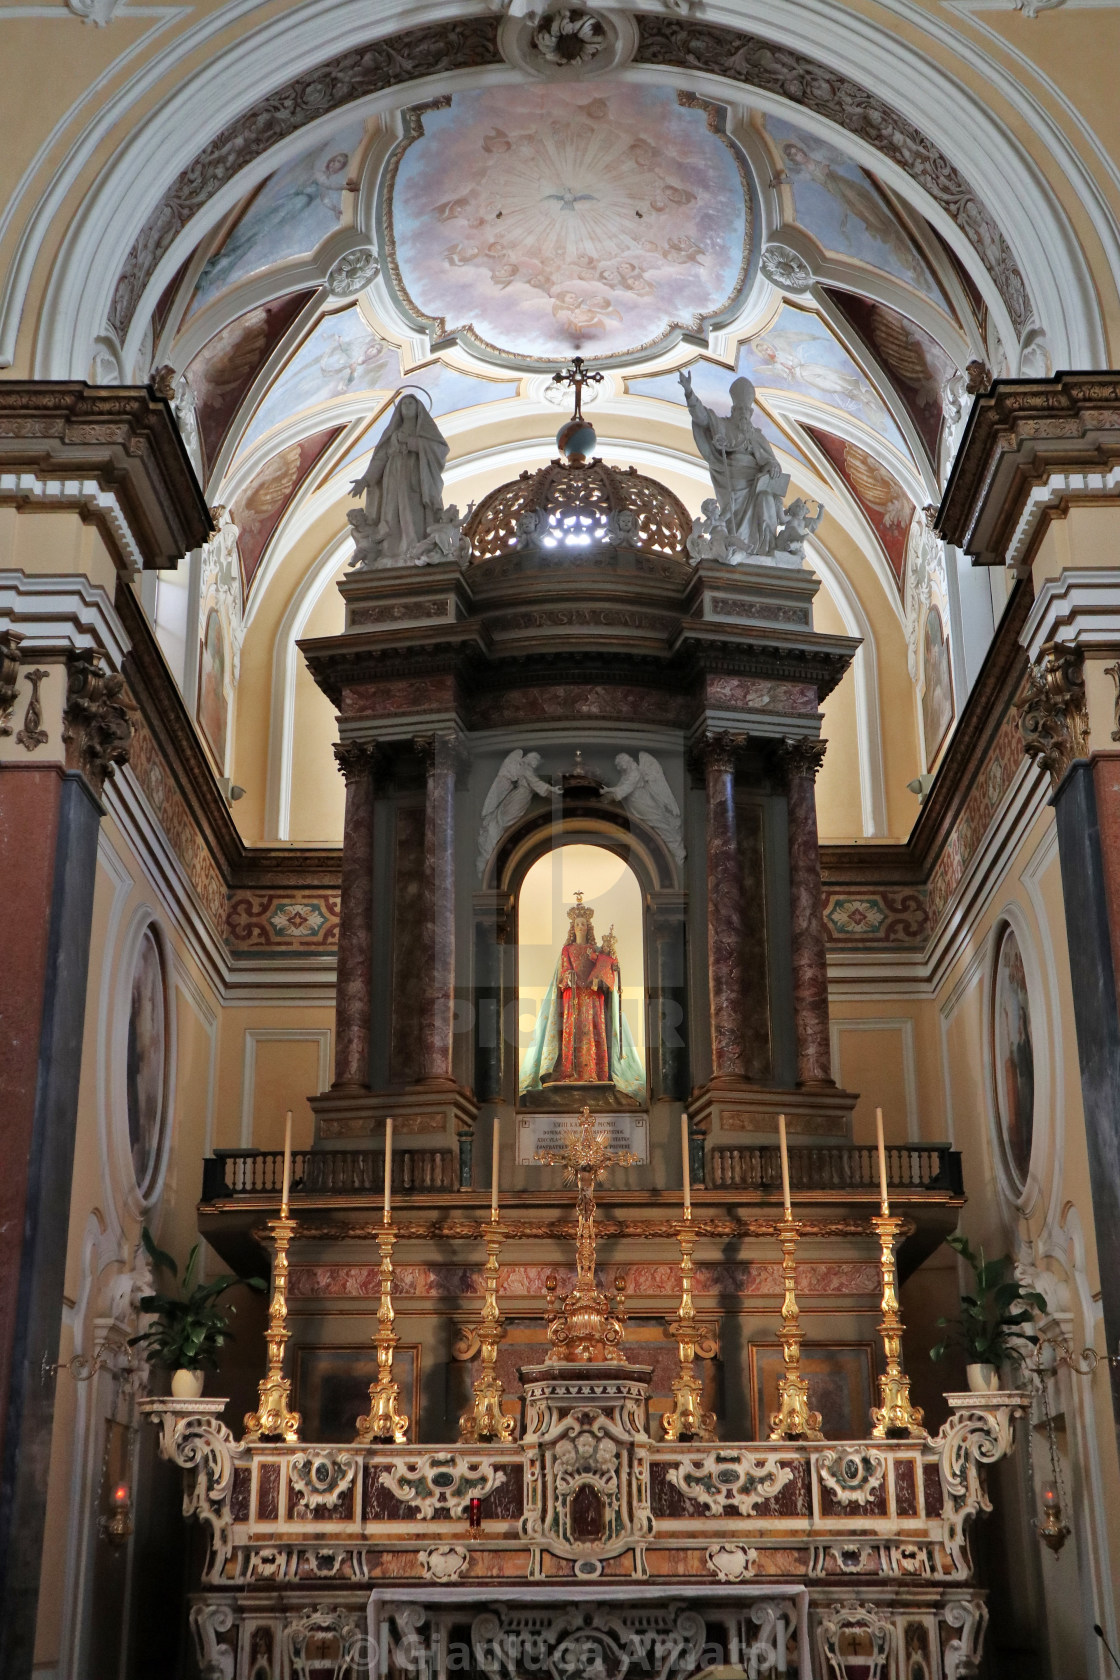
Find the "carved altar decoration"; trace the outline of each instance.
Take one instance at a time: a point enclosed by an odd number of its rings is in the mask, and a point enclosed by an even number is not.
[[[1013,1418],[1030,1406],[1026,1393],[949,1394],[950,1418],[937,1436],[876,1441],[685,1444],[652,1440],[645,1421],[648,1367],[544,1364],[526,1372],[526,1425],[522,1440],[469,1449],[375,1443],[344,1448],[235,1440],[219,1417],[224,1401],[146,1400],[141,1408],[161,1429],[161,1452],[184,1471],[184,1511],[206,1526],[210,1549],[190,1618],[205,1671],[250,1680],[249,1652],[265,1627],[276,1651],[297,1639],[308,1615],[335,1616],[337,1629],[353,1626],[388,1640],[393,1675],[442,1675],[438,1628],[468,1618],[476,1656],[505,1629],[521,1652],[529,1609],[550,1652],[576,1630],[588,1631],[587,1657],[617,1636],[617,1617],[638,1613],[680,1642],[675,1673],[689,1677],[713,1661],[692,1645],[687,1611],[725,1628],[721,1660],[740,1663],[756,1645],[773,1651],[774,1674],[844,1680],[920,1640],[931,1680],[960,1680],[976,1671],[987,1614],[983,1593],[974,1588],[967,1530],[977,1514],[990,1509],[984,1471],[1011,1450]],[[322,1672],[341,1680],[368,1672],[327,1666]],[[617,1595],[618,1603],[579,1599],[584,1590]],[[523,1680],[519,1657],[506,1672]],[[480,1520],[467,1530],[472,1500]]]

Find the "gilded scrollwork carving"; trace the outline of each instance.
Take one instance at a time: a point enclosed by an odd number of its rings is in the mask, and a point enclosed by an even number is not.
[[[104,669],[100,652],[72,652],[67,658],[67,693],[64,711],[63,734],[68,768],[81,770],[99,795],[106,780],[113,776],[117,767],[128,763],[137,708],[128,694],[123,676]]]
[[[1024,750],[1028,756],[1037,760],[1050,775],[1052,784],[1056,788],[1074,760],[1087,756],[1090,732],[1086,699],[1083,651],[1051,643],[1043,648],[1039,660],[1029,667],[1025,691],[1016,704]]]
[[[982,1405],[969,1395],[947,1395],[953,1410],[932,1444],[939,1454],[941,1480],[946,1499],[945,1542],[961,1575],[968,1570],[968,1557],[964,1530],[975,1514],[992,1510],[982,1474],[983,1470],[1009,1453],[1013,1443],[1013,1419],[1029,1408],[1030,1398],[1026,1393],[1006,1392],[986,1396]]]
[[[484,1455],[449,1452],[432,1452],[395,1461],[390,1468],[379,1469],[378,1482],[401,1503],[416,1508],[421,1520],[430,1520],[439,1515],[460,1518],[465,1516],[470,1498],[485,1498],[506,1483],[506,1473]]]
[[[716,1449],[690,1458],[668,1468],[668,1478],[686,1498],[698,1502],[709,1516],[722,1516],[733,1511],[742,1516],[751,1516],[762,1503],[776,1496],[792,1480],[793,1470],[775,1456],[750,1454],[730,1449]]]

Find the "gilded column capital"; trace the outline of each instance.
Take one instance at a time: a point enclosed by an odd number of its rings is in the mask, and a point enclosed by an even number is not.
[[[75,651],[67,656],[67,690],[62,734],[68,768],[80,770],[100,796],[105,780],[114,776],[116,767],[128,763],[137,708],[127,691],[123,676],[106,670],[101,663],[104,656],[98,651]]]
[[[787,778],[807,778],[814,781],[823,763],[828,742],[816,737],[787,737],[775,746],[775,754]]]
[[[445,732],[413,737],[412,746],[425,764],[426,769],[458,774],[466,768],[469,762],[469,753],[465,743],[457,733]]]
[[[737,755],[746,748],[749,738],[747,732],[713,731],[706,734],[694,744],[690,755],[695,770],[702,777],[709,768],[719,773],[733,773]]]
[[[1088,756],[1090,735],[1084,673],[1084,652],[1079,648],[1066,648],[1051,642],[1043,648],[1039,660],[1029,666],[1024,693],[1016,702],[1023,747],[1027,756],[1037,760],[1050,774],[1052,786],[1056,788],[1074,760]]]
[[[347,785],[373,773],[378,753],[377,744],[352,741],[334,743],[333,748],[336,766]]]

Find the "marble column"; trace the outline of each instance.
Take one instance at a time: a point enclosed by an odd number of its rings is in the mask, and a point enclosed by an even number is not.
[[[815,778],[822,764],[827,743],[815,738],[785,739],[779,753],[787,777],[793,990],[798,1085],[823,1086],[832,1085],[826,952],[822,904],[821,871],[815,801]]]
[[[742,1021],[744,934],[744,912],[735,802],[735,753],[740,739],[723,733],[707,737],[702,747],[706,794],[708,962],[712,1068],[711,1085],[740,1084],[746,1073]]]
[[[359,1090],[368,1089],[372,994],[373,844],[375,746],[348,741],[334,746],[335,757],[346,784],[336,996],[335,1061],[334,1090]]]
[[[0,916],[10,933],[6,985],[0,987],[0,1083],[5,1095],[4,1170],[0,1183],[0,1340],[0,1674],[21,1678],[32,1673],[60,1337],[87,991],[103,783],[128,759],[135,709],[119,676],[103,669],[98,653],[70,652],[64,674],[52,662],[49,680],[66,684],[60,734],[41,717],[27,753],[64,749],[65,764],[29,758],[0,763]],[[5,665],[20,662],[18,642],[6,637]],[[13,738],[13,723],[0,718],[0,732]]]
[[[463,747],[455,736],[443,735],[419,739],[416,744],[426,760],[425,865],[424,921],[422,947],[427,956],[427,981],[421,1043],[421,1085],[453,1086],[453,1025],[455,958],[454,880],[455,848],[454,810],[456,777]]]

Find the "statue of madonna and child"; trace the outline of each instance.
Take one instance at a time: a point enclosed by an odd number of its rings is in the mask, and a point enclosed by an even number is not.
[[[622,986],[613,925],[601,942],[595,939],[594,908],[584,903],[582,891],[575,893],[576,903],[568,909],[569,930],[522,1064],[519,1088],[523,1100],[534,1101],[543,1093],[558,1094],[566,1087],[580,1086],[579,1098],[596,1106],[611,1106],[609,1087],[631,1105],[641,1102],[646,1094],[646,1073],[621,1004]],[[599,1087],[597,1092],[586,1092],[588,1086]]]
[[[456,506],[443,506],[443,470],[450,446],[417,395],[406,391],[399,395],[392,417],[374,449],[367,469],[352,485],[352,494],[364,496],[364,506],[347,514],[356,545],[352,568],[368,569],[468,561],[471,549]]]
[[[704,501],[700,518],[696,519],[685,545],[692,561],[717,560],[732,564],[761,562],[797,566],[805,559],[805,540],[821,523],[824,508],[818,503],[816,516],[809,516],[808,504],[799,497],[786,508],[783,504],[790,482],[765,435],[753,420],[755,388],[745,376],[734,379],[730,385],[731,413],[722,416],[703,403],[694,391],[687,370],[678,374],[692,422],[694,440],[709,469],[715,497]]]

